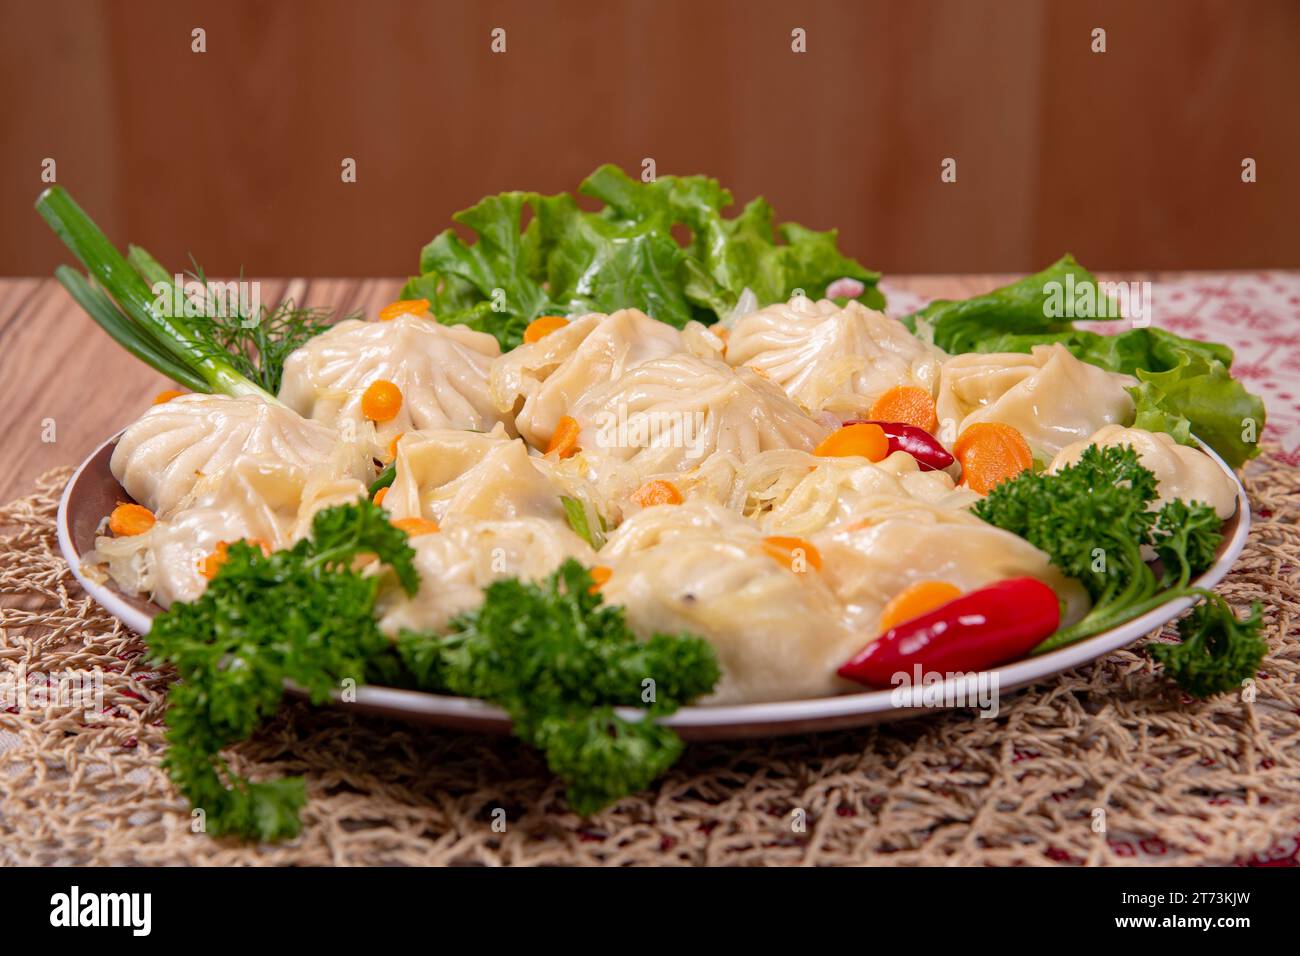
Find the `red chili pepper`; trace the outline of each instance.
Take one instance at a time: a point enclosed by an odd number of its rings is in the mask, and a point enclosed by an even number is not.
[[[931,435],[922,428],[904,423],[860,420],[844,422],[845,426],[852,424],[868,423],[877,425],[886,433],[890,453],[901,450],[906,452],[916,459],[922,471],[943,470],[950,466],[954,460],[953,456]]]
[[[837,670],[840,676],[875,688],[893,687],[895,674],[907,674],[909,683],[917,664],[923,674],[948,674],[978,671],[1021,658],[1060,626],[1060,603],[1051,588],[1034,578],[1011,578],[964,595],[928,613],[893,627]]]

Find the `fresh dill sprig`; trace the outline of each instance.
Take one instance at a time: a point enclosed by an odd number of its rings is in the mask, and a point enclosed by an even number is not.
[[[252,307],[240,294],[245,288],[242,273],[237,283],[210,282],[196,263],[190,274],[194,283],[180,281],[143,248],[132,246],[125,257],[63,188],[53,185],[39,196],[36,208],[86,269],[88,277],[62,265],[54,273],[76,302],[120,345],[179,384],[196,391],[232,395],[255,395],[274,403],[288,355],[331,324],[329,309],[299,307],[291,301]]]
[[[271,394],[277,394],[282,380],[285,361],[292,352],[335,323],[333,310],[321,307],[300,307],[290,298],[271,306],[259,305],[256,317],[248,315],[245,303],[238,301],[227,302],[228,308],[212,309],[194,323],[200,346],[209,354],[226,358],[235,369]],[[202,267],[192,260],[193,270],[187,274],[211,294],[212,287]],[[361,313],[347,314],[344,319],[361,318]]]

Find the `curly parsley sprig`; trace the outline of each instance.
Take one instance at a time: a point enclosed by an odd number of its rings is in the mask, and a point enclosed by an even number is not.
[[[567,783],[569,804],[578,814],[589,815],[625,795],[645,788],[680,756],[683,744],[674,732],[654,720],[711,691],[720,675],[714,651],[703,639],[689,635],[658,634],[639,642],[627,625],[622,607],[604,605],[586,568],[570,558],[544,583],[534,584],[506,578],[487,587],[483,606],[451,621],[446,637],[405,631],[398,639],[398,653],[422,688],[491,700],[510,713],[516,736],[545,752],[550,770]],[[617,705],[644,709],[643,720],[627,720],[614,712]]]
[[[1019,535],[1048,554],[1053,564],[1085,586],[1094,604],[1083,620],[1054,634],[1035,649],[1035,654],[1053,650],[1129,621],[1169,601],[1186,596],[1202,601],[1179,626],[1182,644],[1153,646],[1152,655],[1180,686],[1199,697],[1230,690],[1254,674],[1267,648],[1259,633],[1263,618],[1257,605],[1245,620],[1238,620],[1224,599],[1210,590],[1188,586],[1190,579],[1212,564],[1221,536],[1219,518],[1208,505],[1174,499],[1155,512],[1148,509],[1157,496],[1155,475],[1141,464],[1132,447],[1087,447],[1078,462],[1054,474],[1026,472],[997,486],[972,509],[983,520]],[[1143,558],[1142,546],[1154,547],[1164,570],[1159,578]]]
[[[252,782],[234,773],[221,757],[222,749],[248,737],[280,706],[286,680],[305,688],[315,702],[323,702],[345,677],[360,681],[391,660],[389,641],[379,630],[372,613],[380,578],[354,571],[353,563],[363,555],[375,555],[393,570],[403,587],[412,594],[419,584],[406,534],[389,523],[385,511],[365,501],[322,510],[313,520],[312,537],[268,556],[258,547],[241,542],[229,546],[227,559],[198,601],[176,604],[155,619],[148,638],[153,660],[174,666],[182,680],[172,688],[167,716],[169,749],[163,763],[179,790],[205,813],[207,832],[270,840],[297,835],[305,791],[301,777]]]

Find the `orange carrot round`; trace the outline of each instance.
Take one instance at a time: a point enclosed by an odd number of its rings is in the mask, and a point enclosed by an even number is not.
[[[884,393],[872,404],[868,417],[877,421],[894,422],[918,427],[932,434],[938,429],[938,423],[936,406],[929,392],[925,389],[914,386],[895,386]]]
[[[567,325],[568,321],[563,316],[547,315],[533,320],[525,329],[523,336],[524,343],[529,344],[536,342],[553,332]]]
[[[132,536],[144,533],[152,528],[156,521],[155,515],[148,509],[140,505],[132,503],[120,503],[114,509],[109,518],[109,529],[117,536]]]
[[[763,539],[763,550],[786,568],[797,573],[806,571],[808,567],[821,571],[822,559],[819,551],[812,543],[798,537],[780,536],[770,536]]]
[[[436,520],[419,517],[408,517],[396,520],[392,522],[394,526],[404,531],[411,537],[440,532],[440,527]]]
[[[888,456],[889,444],[886,434],[878,425],[870,423],[856,423],[842,427],[823,440],[813,451],[814,455],[825,457],[837,457],[860,456],[874,462],[881,461]]]
[[[900,592],[886,604],[882,612],[878,629],[881,634],[902,623],[924,615],[961,596],[961,590],[951,583],[940,580],[922,580],[911,585]]]
[[[578,441],[581,429],[577,421],[569,416],[563,416],[560,420],[555,431],[549,440],[545,453],[549,455],[554,454],[561,458],[566,458],[571,456],[579,450]]]
[[[379,379],[368,386],[362,396],[361,406],[363,414],[369,419],[376,422],[386,422],[396,417],[401,408],[403,399],[401,391],[394,383]]]
[[[979,422],[963,430],[953,447],[953,454],[961,464],[963,484],[981,494],[987,494],[994,486],[1031,468],[1033,464],[1032,454],[1022,434],[1014,427],[1000,423]]]
[[[229,543],[223,540],[217,542],[216,549],[205,557],[199,569],[202,575],[209,580],[215,577],[219,570],[229,560]],[[271,555],[273,549],[268,542],[260,538],[243,539],[246,544],[258,547],[266,557]]]
[[[631,495],[632,501],[643,508],[655,505],[675,505],[683,503],[683,497],[675,485],[665,480],[655,479],[645,483]]]
[[[408,300],[398,300],[393,302],[381,309],[378,316],[380,321],[389,321],[405,314],[420,316],[428,312],[430,308],[430,302],[427,298]]]
[[[612,568],[605,566],[595,566],[589,569],[589,572],[593,582],[589,589],[589,593],[594,594],[598,593],[604,585],[611,577],[613,572]]]
[[[224,541],[218,541],[215,550],[205,557],[200,569],[202,576],[209,580],[213,579],[228,559],[228,543]]]
[[[187,394],[184,391],[172,389],[168,389],[157,394],[153,400],[152,404],[156,405],[160,404],[164,404],[170,401],[174,398]]]

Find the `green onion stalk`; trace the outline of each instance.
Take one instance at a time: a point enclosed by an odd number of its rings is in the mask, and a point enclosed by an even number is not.
[[[55,277],[90,317],[131,354],[181,385],[195,391],[236,396],[253,395],[278,404],[275,397],[236,369],[223,355],[212,349],[191,319],[160,307],[154,289],[160,281],[171,285],[175,281],[157,261],[144,250],[133,246],[125,258],[64,188],[55,185],[42,193],[35,204],[38,212],[84,266],[90,278],[65,265],[57,267]]]

